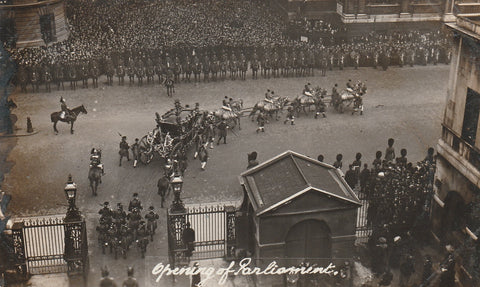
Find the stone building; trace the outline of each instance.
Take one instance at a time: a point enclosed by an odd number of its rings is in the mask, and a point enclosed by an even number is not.
[[[0,0],[0,41],[6,43],[7,46],[20,48],[47,45],[54,42],[65,40],[68,36],[68,31],[66,23],[65,8],[65,2],[61,0]]]
[[[480,232],[480,140],[476,138],[480,133],[479,117],[480,107],[480,22],[474,18],[466,18],[460,17],[454,22],[446,25],[453,30],[453,49],[447,93],[447,97],[442,126],[442,138],[438,140],[437,149],[438,153],[434,200],[432,202],[432,213],[433,235],[442,246],[449,244],[454,245],[459,252],[458,271],[459,277],[469,281],[479,267],[473,255],[478,257],[480,250],[478,236]]]

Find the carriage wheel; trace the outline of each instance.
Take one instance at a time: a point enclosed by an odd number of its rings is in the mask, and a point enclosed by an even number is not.
[[[150,163],[153,158],[153,152],[149,152],[150,146],[147,142],[147,136],[143,136],[139,143],[139,145],[140,153],[139,158],[142,163],[145,164],[145,165]]]

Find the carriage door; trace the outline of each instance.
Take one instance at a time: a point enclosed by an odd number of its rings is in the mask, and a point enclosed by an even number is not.
[[[331,234],[328,226],[324,221],[310,220],[305,220],[294,225],[289,231],[286,238],[285,253],[285,257],[290,260],[289,265],[295,265],[300,263],[304,260],[311,263],[325,263],[331,260]]]

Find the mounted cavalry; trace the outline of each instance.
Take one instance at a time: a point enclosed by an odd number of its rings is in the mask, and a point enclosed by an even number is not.
[[[85,109],[84,105],[79,106],[72,109],[69,109],[66,104],[62,96],[60,100],[61,104],[61,111],[59,112],[55,112],[51,114],[51,120],[53,124],[53,127],[55,134],[58,134],[58,131],[56,127],[58,121],[69,123],[70,123],[71,127],[71,134],[73,134],[74,133],[73,126],[77,118],[80,113],[87,114],[87,110]]]
[[[102,183],[101,177],[105,174],[104,169],[103,163],[101,161],[101,151],[100,149],[92,148],[90,156],[90,161],[88,178],[90,182],[90,186],[92,190],[92,194],[93,196],[97,196],[97,191],[98,185]]]
[[[241,99],[234,101],[236,100],[230,99],[228,102],[225,97],[222,107],[214,112],[215,118],[219,121],[225,120],[228,126],[233,129],[234,127],[238,125],[239,130],[241,129],[240,118],[242,116],[243,102]]]

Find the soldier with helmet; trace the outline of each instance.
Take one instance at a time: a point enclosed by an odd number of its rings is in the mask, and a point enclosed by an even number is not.
[[[107,266],[105,266],[105,267],[101,269],[102,277],[102,278],[100,281],[100,287],[115,287],[117,286],[113,278],[109,276],[109,272]]]
[[[143,207],[139,199],[138,198],[138,193],[134,193],[133,195],[133,199],[131,200],[129,204],[128,211],[131,212],[136,208],[136,209],[141,210],[143,209]]]
[[[159,219],[159,215],[154,211],[154,207],[152,206],[149,207],[149,211],[145,216],[146,221],[147,219],[147,230],[150,234],[151,236],[152,241],[153,239],[153,234],[155,234],[155,231],[157,227],[157,220]]]
[[[132,267],[128,267],[127,272],[127,274],[128,278],[123,282],[122,287],[138,287],[139,285],[136,278],[134,276],[134,268]]]

